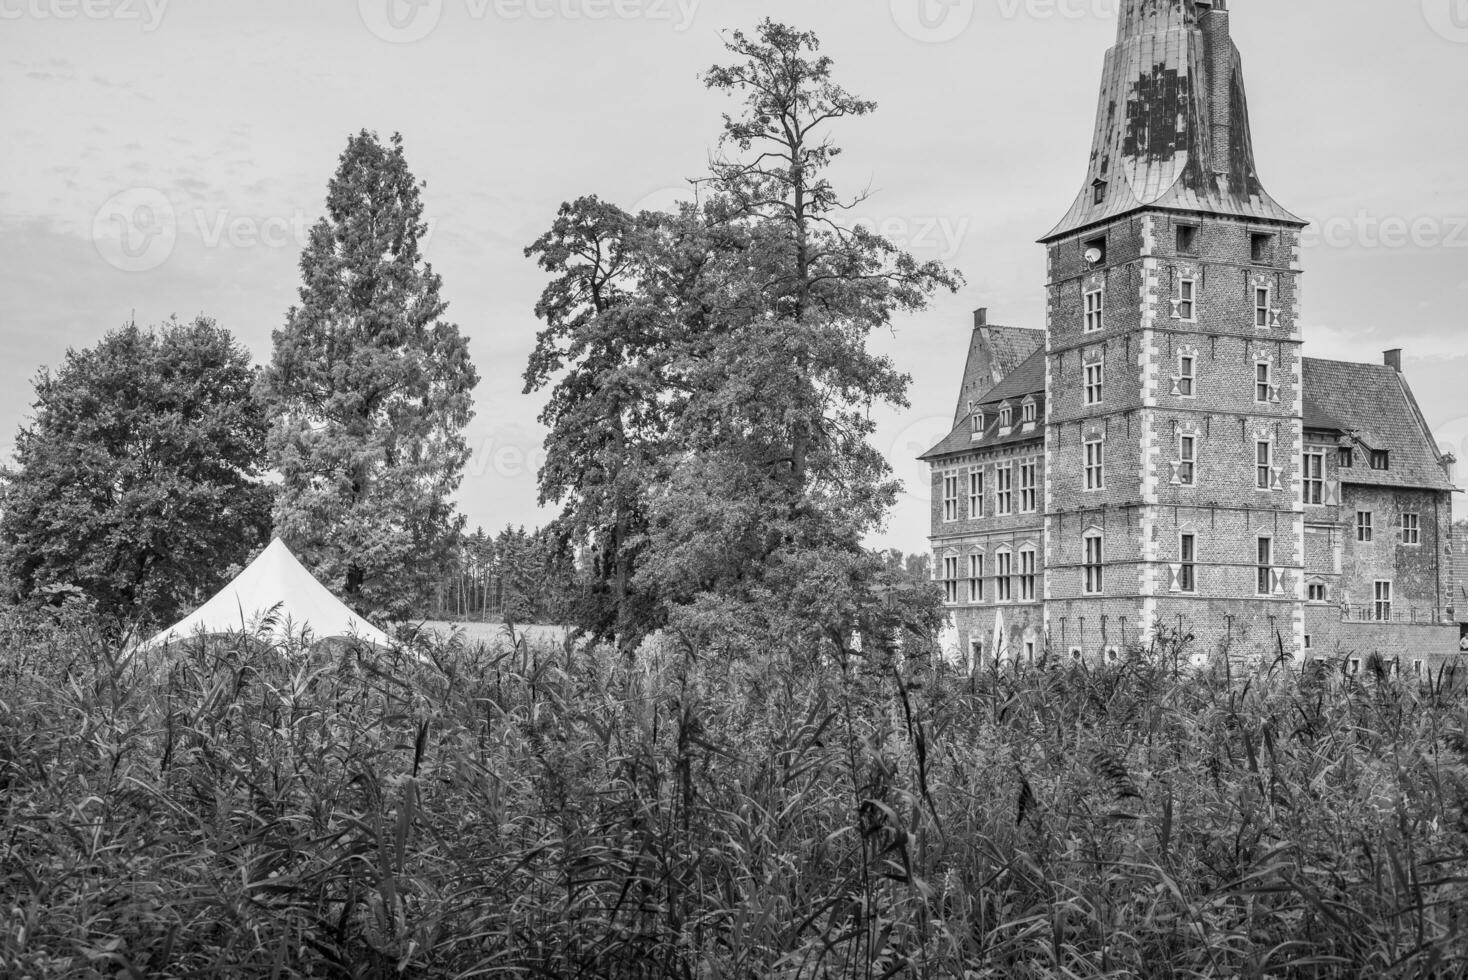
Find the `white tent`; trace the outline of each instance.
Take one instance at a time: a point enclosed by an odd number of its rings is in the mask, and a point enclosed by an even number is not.
[[[146,649],[195,636],[247,632],[257,633],[277,642],[305,635],[317,640],[346,636],[386,647],[392,644],[387,635],[356,615],[311,574],[280,539],[276,538],[255,561],[192,615],[142,645]]]

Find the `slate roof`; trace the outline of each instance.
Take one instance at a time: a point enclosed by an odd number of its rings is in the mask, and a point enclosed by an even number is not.
[[[1044,346],[1044,330],[984,324],[975,327],[972,336],[954,420],[955,427],[968,419],[968,401],[979,399],[1022,364],[1029,357]]]
[[[920,458],[929,460],[979,447],[988,448],[1043,439],[1046,408],[1044,396],[1046,352],[1040,347],[999,383],[982,396],[981,404],[985,414],[986,427],[981,439],[975,441],[967,410],[947,437]],[[999,405],[1008,400],[1014,409],[1016,424],[1008,435],[999,437]],[[1038,422],[1027,428],[1018,423],[1022,418],[1022,403],[1027,396],[1034,396],[1037,406]]]
[[[1353,435],[1364,448],[1390,451],[1390,470],[1372,470],[1365,460],[1358,460],[1358,465],[1342,472],[1342,482],[1354,484],[1456,490],[1442,469],[1440,452],[1405,380],[1394,368],[1383,364],[1362,364],[1310,358],[1303,359],[1303,380],[1307,405],[1315,404],[1317,415],[1313,426],[1307,411],[1307,427],[1330,428]],[[1324,415],[1337,421],[1333,425],[1320,424]]]
[[[1117,43],[1106,56],[1087,178],[1069,213],[1040,241],[1048,241],[1144,208],[1162,208],[1302,226],[1306,223],[1274,201],[1257,176],[1240,54],[1228,35],[1229,12],[1200,6],[1192,0],[1123,0]],[[1095,199],[1095,187],[1104,181],[1106,193],[1099,204]]]

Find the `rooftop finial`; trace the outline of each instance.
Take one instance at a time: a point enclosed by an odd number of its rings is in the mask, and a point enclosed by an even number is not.
[[[1299,225],[1305,223],[1281,207],[1264,190],[1256,174],[1240,58],[1230,35],[1227,0],[1121,0],[1117,43],[1107,55],[1088,177],[1069,213],[1043,240],[1049,240],[1146,208],[1167,208]]]

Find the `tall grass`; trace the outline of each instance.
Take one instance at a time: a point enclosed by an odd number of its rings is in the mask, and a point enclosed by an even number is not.
[[[436,645],[415,656],[370,656],[344,648],[304,655],[238,640],[132,660],[82,636],[11,631],[0,673],[0,973],[9,977],[497,977],[845,980],[888,978],[1456,977],[1468,973],[1468,702],[1442,685],[1306,676],[1263,666],[1249,677],[1187,676],[1137,661],[1115,670],[1033,669],[974,676],[860,660],[821,666],[778,652],[752,663],[674,655],[635,666],[593,651]]]

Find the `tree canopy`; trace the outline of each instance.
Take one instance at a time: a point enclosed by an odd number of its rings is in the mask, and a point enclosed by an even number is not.
[[[260,480],[267,423],[253,392],[256,376],[247,352],[215,322],[202,317],[189,324],[172,321],[153,331],[130,325],[109,333],[93,348],[68,351],[59,370],[42,370],[35,381],[34,418],[17,436],[16,469],[5,473],[0,499],[0,561],[16,598],[39,603],[77,589],[114,623],[142,620],[165,622],[223,585],[232,564],[242,564],[265,543],[269,528],[270,489]]]
[[[542,502],[560,502],[566,542],[588,548],[591,558],[582,625],[629,646],[665,625],[708,641],[764,643],[771,635],[843,643],[842,635],[894,606],[887,568],[861,546],[895,500],[897,485],[883,456],[870,445],[874,405],[906,406],[907,377],[867,347],[872,332],[890,327],[895,313],[921,310],[936,289],[957,287],[959,277],[936,263],[920,263],[883,239],[839,220],[854,201],[840,197],[828,174],[840,150],[828,136],[831,124],[868,115],[876,107],[837,86],[816,37],[766,20],[754,38],[735,31],[726,42],[734,63],[711,69],[705,83],[740,100],[740,112],[726,116],[721,151],[700,187],[701,202],[672,213],[630,214],[594,196],[565,204],[550,231],[527,250],[552,277],[536,310],[545,324],[526,373],[526,392],[550,389],[542,420],[550,430],[541,482]]]
[[[315,225],[301,259],[300,305],[289,310],[285,326],[274,334],[274,355],[261,389],[275,420],[269,438],[270,463],[283,477],[273,514],[277,530],[315,572],[361,611],[402,617],[425,604],[464,524],[451,502],[469,453],[462,431],[472,417],[472,392],[478,381],[465,337],[446,319],[440,280],[420,252],[428,228],[423,216],[422,187],[408,168],[400,135],[385,144],[366,131],[350,138],[329,187],[325,217]]]

